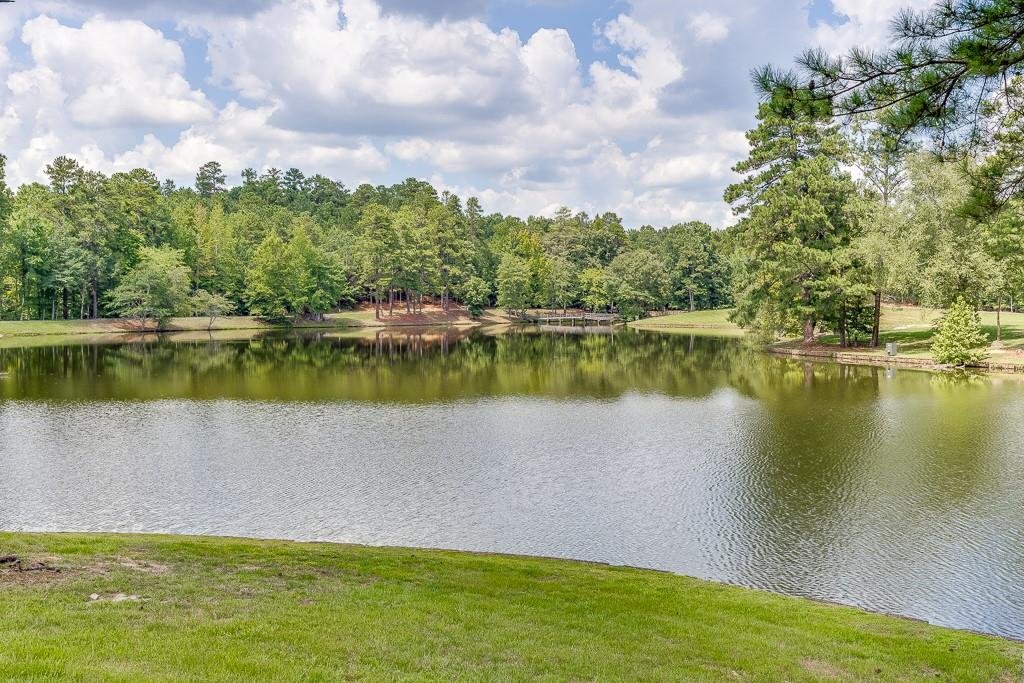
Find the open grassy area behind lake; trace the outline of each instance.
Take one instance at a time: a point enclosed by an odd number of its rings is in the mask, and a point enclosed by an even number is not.
[[[913,306],[885,305],[882,310],[879,348],[872,349],[862,344],[849,350],[868,355],[885,356],[884,343],[898,342],[899,355],[925,359],[931,358],[931,346],[935,331],[934,325],[944,313],[941,309]],[[667,315],[653,317],[629,324],[638,329],[654,329],[664,331],[691,331],[710,330],[724,334],[741,334],[742,330],[728,319],[731,309],[687,312],[674,312]],[[1003,347],[988,349],[989,361],[1008,364],[1024,364],[1024,313],[1003,311],[1000,315]],[[981,311],[980,316],[983,331],[992,342],[996,340],[997,313],[993,311]],[[826,334],[820,337],[819,343],[826,346],[838,346],[837,335]],[[802,346],[799,340],[783,342],[783,346]]]
[[[657,315],[629,323],[630,326],[639,329],[666,329],[670,328],[691,329],[712,329],[727,333],[742,333],[742,329],[727,318],[733,309],[715,309],[713,310],[683,311],[673,311],[663,315]]]
[[[278,327],[318,328],[374,327],[473,324],[464,308],[453,308],[447,315],[436,306],[427,308],[422,314],[408,315],[403,307],[396,307],[393,316],[385,309],[380,318],[376,317],[374,309],[367,307],[327,314],[322,321],[295,320],[290,324],[276,325],[262,318],[251,316],[218,316],[211,325],[208,317],[172,317],[160,331],[165,332],[255,330],[266,330]],[[0,337],[53,336],[128,334],[137,334],[141,331],[137,322],[124,319],[103,318],[87,320],[54,320],[0,321]],[[483,322],[508,322],[499,311],[490,310],[484,317]],[[155,323],[149,320],[146,331],[154,331]]]
[[[1015,642],[933,627],[923,623],[656,572],[554,560],[419,550],[205,538],[80,534],[0,534],[0,555],[17,555],[28,572],[0,564],[0,597],[5,609],[0,624],[0,670],[5,680],[204,681],[239,680],[307,681],[360,680],[747,680],[1018,681],[1024,645]]]
[[[858,349],[864,352],[881,356],[885,354],[884,343],[894,342],[898,344],[899,355],[926,359],[931,357],[931,347],[935,332],[935,324],[944,313],[941,309],[923,307],[887,305],[883,307],[880,331],[880,347],[876,349]],[[1002,348],[988,348],[988,360],[1005,364],[1024,364],[1024,313],[1003,311],[1000,315],[1002,331]],[[980,311],[982,330],[992,343],[997,339],[996,328],[997,314],[993,311]],[[838,336],[828,335],[819,339],[822,344],[838,345]]]

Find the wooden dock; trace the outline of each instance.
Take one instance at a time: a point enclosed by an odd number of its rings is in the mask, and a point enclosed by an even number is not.
[[[586,326],[616,325],[622,322],[621,318],[616,314],[591,313],[574,311],[570,312],[526,313],[516,317],[520,320],[546,326],[560,326],[564,325],[573,326],[579,324]]]

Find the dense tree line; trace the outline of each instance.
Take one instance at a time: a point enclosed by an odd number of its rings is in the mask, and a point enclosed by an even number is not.
[[[241,185],[228,188],[222,166],[211,161],[198,170],[194,186],[180,188],[143,168],[108,176],[86,169],[68,157],[58,157],[47,168],[48,184],[26,184],[14,191],[0,182],[0,315],[5,319],[62,319],[125,316],[146,320],[191,313],[212,318],[235,311],[276,319],[317,317],[361,301],[371,302],[378,314],[419,311],[427,301],[448,309],[456,301],[476,312],[496,304],[513,311],[536,307],[618,310],[632,317],[667,307],[706,308],[730,303],[728,264],[721,246],[724,237],[702,222],[627,231],[616,214],[589,215],[562,209],[552,218],[487,215],[474,197],[466,201],[413,178],[389,187],[362,185],[353,190],[322,175],[305,176],[300,170],[244,171]]]

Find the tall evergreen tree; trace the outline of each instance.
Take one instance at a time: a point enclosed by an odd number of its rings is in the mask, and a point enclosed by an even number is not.
[[[225,191],[226,177],[219,162],[213,161],[209,161],[202,165],[198,171],[195,180],[195,188],[198,194],[204,198],[209,198]]]
[[[795,114],[790,116],[779,115],[770,103],[761,106],[758,127],[747,134],[751,155],[733,169],[747,177],[727,189],[725,196],[742,218],[739,228],[740,263],[735,282],[737,306],[734,318],[741,324],[772,334],[782,329],[800,328],[804,342],[813,342],[818,322],[833,317],[847,305],[853,293],[837,289],[836,276],[844,259],[835,259],[836,251],[849,247],[855,234],[848,205],[856,190],[851,178],[838,166],[848,153],[845,142],[836,128]]]

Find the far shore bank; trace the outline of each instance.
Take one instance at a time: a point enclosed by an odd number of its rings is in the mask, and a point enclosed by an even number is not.
[[[654,571],[564,560],[437,550],[222,538],[88,533],[0,533],[0,591],[5,597],[4,619],[0,621],[0,670],[18,679],[193,680],[477,679],[500,680],[919,680],[925,678],[962,681],[1017,680],[1023,651],[1021,642],[934,626],[920,621]]]
[[[765,345],[765,352],[779,357],[845,364],[908,368],[931,371],[944,371],[950,369],[936,362],[930,351],[935,323],[942,314],[940,310],[914,306],[885,305],[883,311],[879,347],[859,346],[840,348],[836,335],[823,335],[813,344],[805,344],[799,340],[788,339]],[[973,371],[996,373],[1024,373],[1024,312],[1001,312],[1001,343],[987,349],[985,360],[968,368]],[[729,309],[707,311],[675,312],[630,323],[636,329],[672,332],[712,332],[730,336],[743,335],[744,331],[728,319]],[[980,314],[983,332],[992,340],[996,340],[996,312],[984,311]],[[889,356],[884,347],[889,342],[897,343],[897,355]]]
[[[110,343],[129,336],[167,334],[181,337],[183,333],[216,333],[221,338],[241,338],[253,332],[281,330],[329,330],[370,333],[374,330],[426,328],[468,328],[524,324],[497,308],[486,309],[481,317],[473,318],[465,308],[454,307],[448,312],[429,306],[421,313],[410,314],[398,309],[377,317],[373,308],[368,307],[328,314],[323,321],[298,320],[287,323],[275,323],[253,316],[226,316],[216,318],[211,326],[208,317],[176,317],[159,329],[152,324],[141,330],[136,321],[121,319],[15,321],[0,321],[0,346],[63,343],[62,338],[96,340],[100,343]],[[812,345],[789,339],[766,345],[763,350],[778,357],[854,365],[909,368],[930,371],[942,371],[950,369],[937,363],[930,351],[935,322],[941,314],[939,310],[913,306],[883,306],[882,326],[879,347],[858,346],[841,348],[835,335],[823,335]],[[730,309],[673,311],[626,323],[629,328],[643,331],[737,337],[745,335],[745,331],[729,319]],[[986,358],[968,370],[996,373],[1024,373],[1024,313],[1002,312],[1002,342],[986,350]],[[981,312],[982,328],[991,340],[996,338],[996,313]],[[897,356],[888,356],[884,345],[894,341],[898,346]]]
[[[782,342],[777,344],[766,345],[765,349],[769,354],[781,357],[831,362],[849,365],[862,365],[878,367],[899,367],[935,371],[947,371],[952,368],[937,363],[935,359],[929,355],[888,356],[884,349],[860,348],[843,349],[818,344],[806,345],[795,342]],[[984,360],[979,363],[968,366],[967,370],[996,373],[1024,373],[1024,356],[1013,352],[1007,354],[997,352],[1001,360]]]
[[[488,324],[505,324],[512,322],[503,312],[490,308],[479,318],[472,318],[467,310],[454,308],[448,312],[431,308],[417,314],[398,312],[390,315],[385,311],[380,318],[376,318],[374,310],[370,308],[327,314],[323,321],[299,320],[283,323],[275,323],[256,316],[219,316],[211,324],[209,317],[175,317],[159,328],[153,321],[142,327],[137,321],[120,318],[109,318],[78,320],[0,321],[0,338],[22,337],[93,335],[131,335],[159,333],[321,329],[425,327],[467,327]]]

